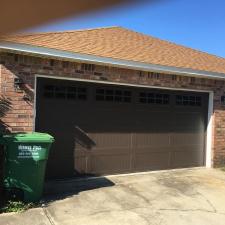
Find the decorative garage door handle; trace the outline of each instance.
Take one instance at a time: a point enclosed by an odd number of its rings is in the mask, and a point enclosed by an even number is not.
[[[96,147],[96,143],[89,137],[87,133],[78,126],[75,126],[75,139],[76,143],[82,145],[80,146],[87,148],[85,149],[91,150],[95,145]]]

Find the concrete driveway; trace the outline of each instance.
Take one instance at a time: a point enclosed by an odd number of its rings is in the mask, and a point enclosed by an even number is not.
[[[61,199],[50,202],[45,207],[41,208],[32,209],[20,214],[6,214],[0,216],[0,224],[33,225],[50,225],[54,224],[61,225],[67,224],[80,225],[159,225],[188,225],[192,224],[201,225],[225,225],[225,173],[214,169],[209,169],[201,168],[199,169],[186,169],[151,173],[108,177],[95,180],[89,180],[67,184],[73,192],[64,197],[58,196]],[[60,191],[60,186],[55,188]]]

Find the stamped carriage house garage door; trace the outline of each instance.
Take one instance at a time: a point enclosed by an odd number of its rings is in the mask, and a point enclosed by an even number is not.
[[[153,170],[199,166],[203,166],[205,159],[205,139],[207,120],[208,94],[204,93],[176,91],[104,84],[42,78],[37,78],[36,114],[36,131],[47,132],[53,135],[56,140],[51,150],[47,170],[47,178],[60,178],[83,174],[111,174]]]

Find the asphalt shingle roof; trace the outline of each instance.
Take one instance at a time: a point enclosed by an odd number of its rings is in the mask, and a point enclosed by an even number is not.
[[[218,57],[210,54],[199,51],[146,35],[120,27],[109,27],[107,28],[102,28],[83,30],[59,32],[34,33],[30,34],[15,35],[2,37],[0,40],[11,42],[31,45],[35,46],[44,47],[76,53],[80,53],[116,59],[127,60],[152,64],[199,70],[211,72],[225,73],[225,58]]]

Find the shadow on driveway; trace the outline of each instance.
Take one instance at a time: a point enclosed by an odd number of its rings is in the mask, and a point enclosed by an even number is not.
[[[43,198],[44,202],[48,204],[50,202],[57,200],[59,200],[79,194],[81,192],[97,189],[107,187],[111,187],[115,185],[113,182],[108,179],[104,177],[98,177],[96,178],[83,178],[59,180],[51,181],[47,181],[45,185],[44,192],[44,196]]]

